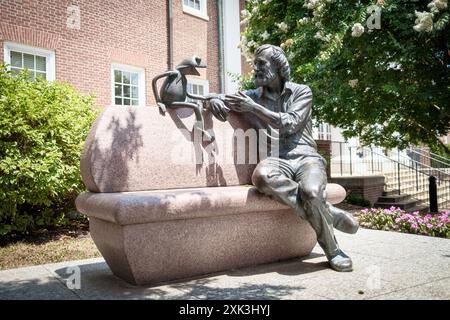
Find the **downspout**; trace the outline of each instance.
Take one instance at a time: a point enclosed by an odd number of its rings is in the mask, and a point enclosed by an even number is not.
[[[168,59],[167,63],[168,67],[168,71],[173,69],[173,9],[173,0],[168,0],[167,3],[167,16],[168,44],[167,49],[168,47]]]
[[[223,5],[222,0],[216,0],[217,12],[218,20],[217,18],[218,36],[218,51],[219,73],[219,89],[220,93],[223,93],[225,88],[224,77],[224,63],[223,40]]]

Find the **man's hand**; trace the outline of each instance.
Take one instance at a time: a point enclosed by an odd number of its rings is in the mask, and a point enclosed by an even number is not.
[[[238,112],[253,112],[257,104],[248,96],[244,93],[240,91],[239,90],[238,94],[232,95],[226,95],[225,97],[225,101],[230,108],[232,110]]]

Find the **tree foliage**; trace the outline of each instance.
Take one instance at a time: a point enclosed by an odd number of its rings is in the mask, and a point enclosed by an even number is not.
[[[26,71],[14,76],[5,67],[0,65],[0,235],[26,232],[40,226],[60,224],[64,222],[64,213],[72,207],[75,196],[84,189],[79,172],[79,159],[87,134],[96,115],[92,98],[76,92],[71,86],[55,82],[51,83],[41,79],[30,81]]]
[[[247,2],[246,9],[242,13],[242,22],[246,27],[241,40],[241,48],[250,62],[252,53],[258,45],[265,43],[279,45],[285,50],[291,65],[293,81],[307,84],[312,88],[314,96],[314,114],[316,118],[341,128],[345,137],[357,136],[365,144],[375,144],[387,147],[405,147],[409,144],[425,144],[435,149],[443,147],[438,138],[450,130],[450,37],[449,8],[446,0],[421,1],[407,0],[350,1],[346,0],[265,0]],[[374,25],[374,17],[380,12],[380,26]]]

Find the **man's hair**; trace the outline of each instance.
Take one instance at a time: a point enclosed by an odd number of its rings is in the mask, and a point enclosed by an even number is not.
[[[271,49],[271,60],[277,65],[279,72],[279,74],[283,81],[289,81],[290,77],[290,67],[284,52],[283,49],[277,46],[266,44],[258,47],[255,52],[255,56],[261,53],[265,50]]]

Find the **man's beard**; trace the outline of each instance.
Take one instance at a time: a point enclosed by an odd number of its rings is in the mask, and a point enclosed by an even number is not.
[[[256,77],[255,80],[255,84],[258,86],[267,86],[275,80],[277,75],[271,71],[269,69],[264,75],[264,77],[260,78],[261,77]]]

